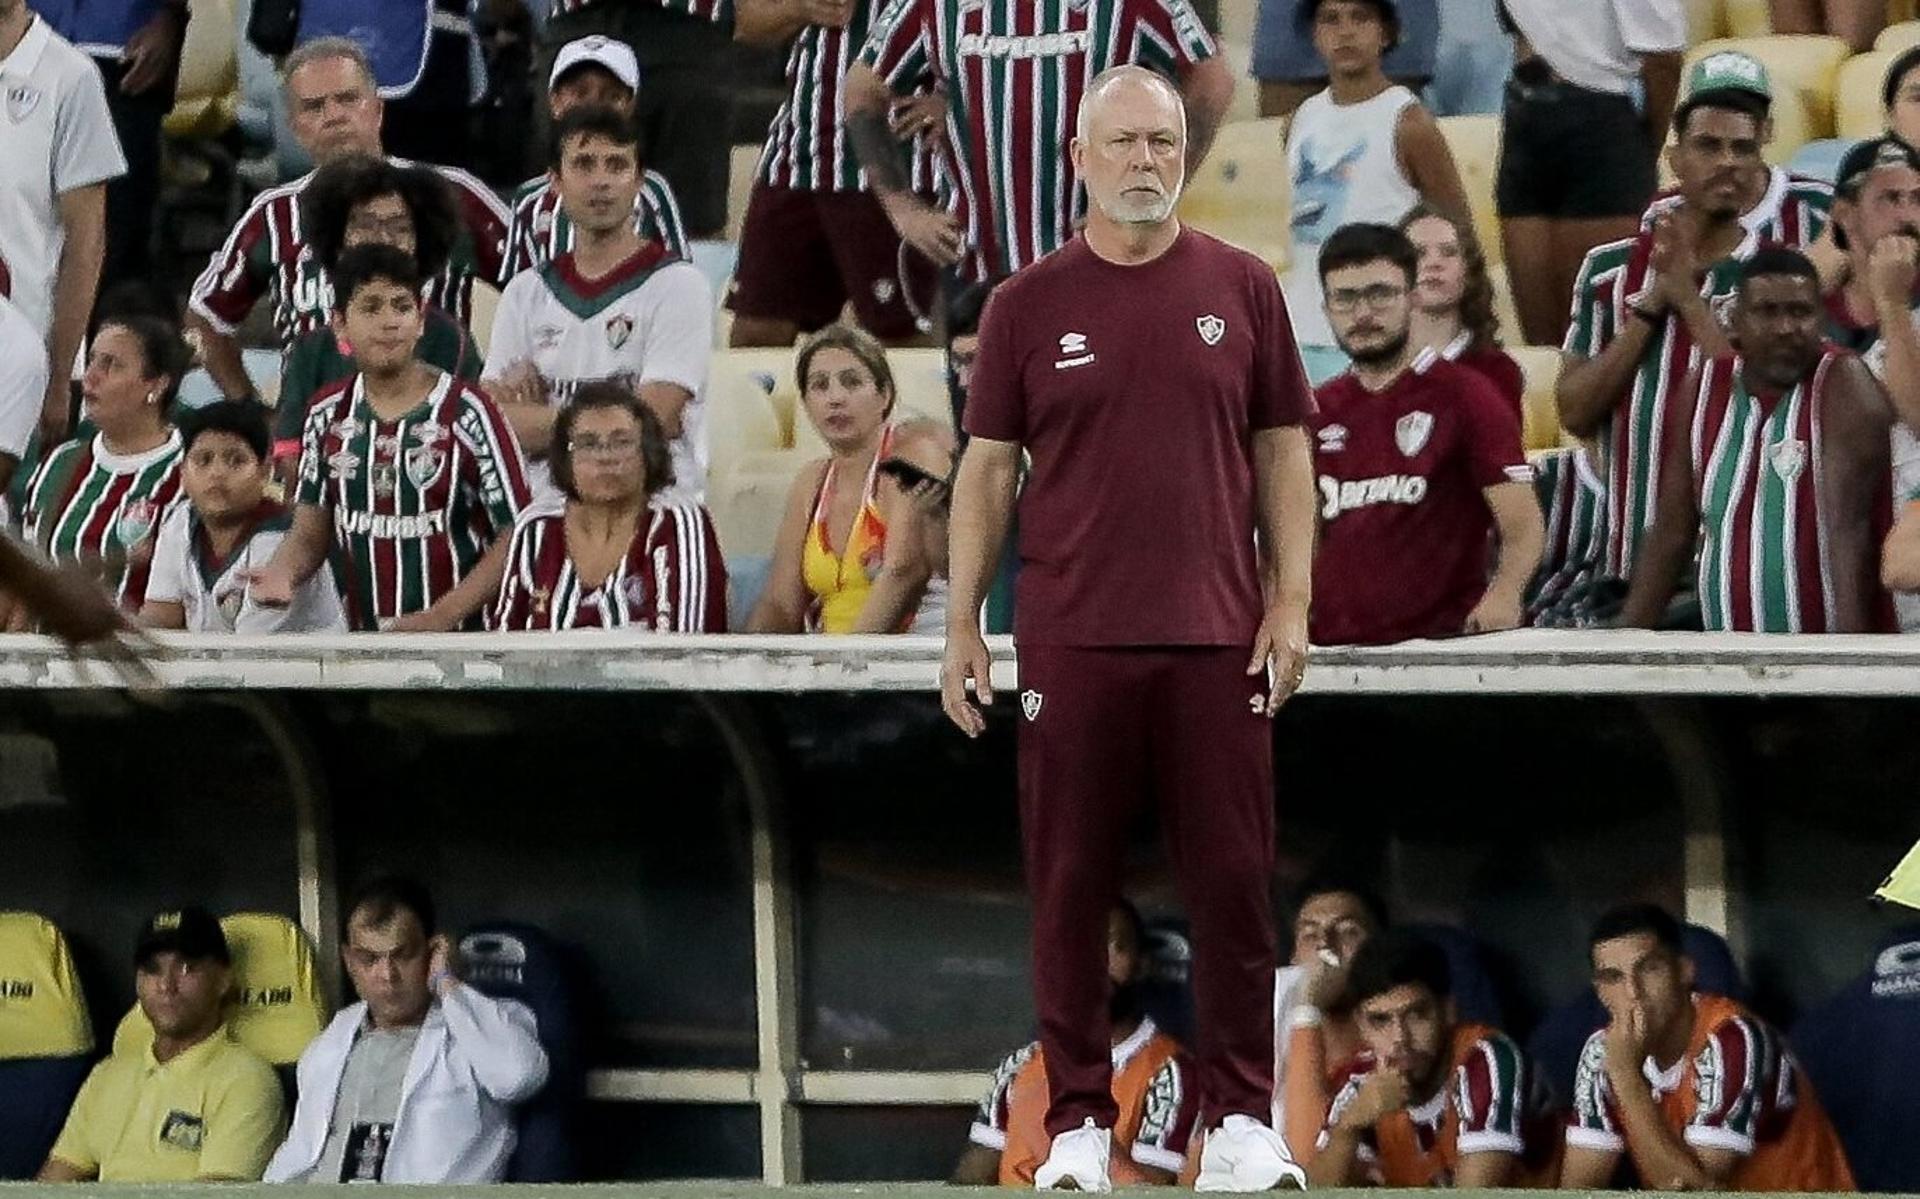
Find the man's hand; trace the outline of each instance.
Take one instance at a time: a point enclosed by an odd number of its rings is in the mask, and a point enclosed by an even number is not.
[[[1621,1078],[1631,1079],[1640,1078],[1647,1053],[1647,1020],[1644,1008],[1636,1003],[1613,1013],[1605,1037],[1606,1054],[1605,1067],[1617,1090]]]
[[[1648,289],[1663,307],[1675,308],[1698,295],[1698,257],[1697,238],[1693,223],[1678,208],[1659,214],[1654,223],[1654,241],[1648,264],[1656,276]]]
[[[436,614],[432,608],[423,610],[387,620],[379,628],[384,632],[457,632],[458,624]]]
[[[1270,684],[1264,715],[1271,719],[1303,682],[1308,653],[1307,614],[1304,605],[1282,600],[1268,608],[1256,637],[1246,674],[1255,677],[1265,670],[1269,672]]]
[[[991,656],[978,629],[970,625],[956,625],[949,627],[940,675],[943,709],[951,721],[970,738],[976,738],[984,731],[985,721],[981,709],[967,699],[966,682],[972,679],[980,706],[989,706],[993,701],[991,678]]]
[[[947,116],[947,104],[944,94],[936,90],[923,92],[897,102],[890,111],[890,125],[895,135],[903,141],[907,141],[918,135],[940,136]]]
[[[800,0],[800,8],[804,16],[806,23],[830,28],[844,28],[851,20],[853,9],[852,0]]]
[[[910,193],[897,192],[883,195],[881,201],[890,221],[904,242],[937,265],[949,267],[960,260],[964,247],[964,237],[956,220],[949,214],[935,209]]]
[[[547,385],[532,362],[523,360],[514,363],[500,376],[483,381],[483,387],[496,404],[529,404],[543,407],[547,405]]]
[[[1356,1131],[1372,1128],[1385,1116],[1406,1106],[1410,1095],[1409,1083],[1404,1074],[1383,1065],[1372,1071],[1361,1085],[1353,1100],[1338,1119],[1342,1127]]]
[[[248,597],[256,603],[268,608],[285,608],[291,605],[296,587],[291,571],[277,563],[270,562],[264,566],[249,573],[246,577]]]
[[[1463,633],[1473,634],[1515,629],[1523,623],[1524,613],[1521,596],[1508,594],[1502,589],[1490,589],[1467,617],[1462,628]]]
[[[1309,967],[1303,985],[1303,997],[1308,1004],[1324,1012],[1336,1007],[1344,996],[1352,960],[1342,961],[1330,948],[1323,948],[1314,964]]]
[[[1881,238],[1870,247],[1867,280],[1876,309],[1884,318],[1889,314],[1904,314],[1911,305],[1917,275],[1920,271],[1920,240],[1909,234],[1896,232]]]
[[[437,996],[443,997],[458,983],[456,958],[456,950],[450,938],[441,932],[430,939],[429,985]]]
[[[125,71],[120,84],[120,91],[127,95],[139,95],[173,78],[178,65],[184,40],[187,16],[183,8],[164,3],[149,21],[129,37],[124,52]]]
[[[68,369],[56,366],[44,397],[39,423],[40,444],[43,456],[67,439],[71,426],[72,392]]]

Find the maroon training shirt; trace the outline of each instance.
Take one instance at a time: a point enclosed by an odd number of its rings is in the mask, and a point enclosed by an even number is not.
[[[1531,481],[1515,414],[1480,373],[1428,353],[1380,393],[1369,393],[1350,372],[1328,381],[1315,393],[1320,412],[1312,421],[1321,524],[1310,631],[1314,644],[1377,644],[1456,634],[1487,588],[1491,514],[1482,491],[1498,483]]]
[[[1015,637],[1028,645],[1098,646],[1250,644],[1263,609],[1256,562],[1251,440],[1254,430],[1304,423],[1313,403],[1275,275],[1267,263],[1204,234],[1186,228],[1162,257],[1133,267],[1101,260],[1079,237],[1002,283],[984,312],[964,423],[970,435],[1022,444],[1031,455],[1031,471],[1020,501]]]
[[[1475,370],[1488,380],[1499,397],[1507,403],[1524,430],[1524,404],[1525,382],[1524,372],[1517,362],[1503,350],[1495,347],[1484,349],[1467,349],[1452,360],[1457,364]]]

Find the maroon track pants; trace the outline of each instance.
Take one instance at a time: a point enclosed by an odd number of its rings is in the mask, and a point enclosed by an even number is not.
[[[1034,909],[1032,970],[1051,1101],[1045,1125],[1053,1136],[1080,1126],[1087,1117],[1110,1129],[1118,1119],[1111,1084],[1107,957],[1108,914],[1119,894],[1127,834],[1143,804],[1156,803],[1167,848],[1177,873],[1193,934],[1199,1076],[1204,1117],[1210,1127],[1232,1113],[1269,1121],[1274,1037],[1272,1002],[1276,947],[1269,895],[1275,836],[1271,725],[1252,700],[1265,695],[1265,678],[1246,675],[1246,647],[1094,648],[1020,647],[1019,792],[1026,874]]]

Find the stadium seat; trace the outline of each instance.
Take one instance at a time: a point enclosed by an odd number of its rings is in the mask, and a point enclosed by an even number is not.
[[[1561,366],[1560,351],[1552,347],[1510,346],[1505,349],[1522,368],[1525,381],[1523,405],[1525,447],[1529,452],[1552,449],[1562,445],[1563,432],[1557,413],[1556,388]]]
[[[1920,1125],[1920,1087],[1916,1087],[1913,1064],[1920,1051],[1920,925],[1908,925],[1885,936],[1878,945],[1872,965],[1829,1000],[1808,1012],[1794,1027],[1789,1041],[1840,1135],[1862,1191],[1920,1193],[1920,1142],[1912,1134]]]
[[[511,1183],[567,1183],[579,1180],[574,1131],[584,1094],[585,1075],[576,998],[578,990],[575,973],[566,953],[545,932],[525,924],[499,922],[476,925],[459,938],[459,955],[463,980],[486,996],[519,1001],[532,1010],[549,1064],[548,1079],[540,1091],[516,1110],[518,1141],[504,1180]]]
[[[1252,51],[1250,46],[1221,36],[1217,40],[1218,48],[1236,83],[1229,105],[1222,119],[1225,124],[1259,119],[1259,87],[1252,79]]]
[[[1832,135],[1834,126],[1833,95],[1838,70],[1850,52],[1845,41],[1836,37],[1816,35],[1735,36],[1697,44],[1686,56],[1689,65],[1715,53],[1735,50],[1761,61],[1772,77],[1776,95],[1776,125],[1780,122],[1779,95],[1789,88],[1796,93],[1804,107],[1809,129],[1800,141]]]
[[[45,918],[26,912],[0,912],[0,1180],[31,1179],[41,1167],[90,1068],[94,1039],[84,998],[64,936]]]
[[[1499,223],[1495,201],[1495,187],[1500,153],[1501,117],[1489,115],[1441,117],[1437,122],[1459,170],[1468,200],[1476,234],[1490,265],[1501,262],[1503,255]]]
[[[1849,58],[1839,69],[1835,86],[1836,133],[1840,139],[1857,140],[1877,136],[1884,130],[1885,118],[1881,95],[1886,70],[1897,55],[1895,51],[1875,50]]]
[[[1770,111],[1773,127],[1773,137],[1763,149],[1763,157],[1770,166],[1785,166],[1806,145],[1821,139],[1814,129],[1812,119],[1800,94],[1792,90],[1783,90],[1774,100]]]
[[[1439,946],[1447,956],[1453,999],[1461,1019],[1501,1027],[1506,1026],[1504,1008],[1487,968],[1483,950],[1478,938],[1456,927],[1434,924],[1408,924],[1405,931]]]
[[[1772,29],[1769,0],[1725,0],[1723,20],[1727,35],[1733,37],[1755,37],[1771,35]]]
[[[1801,147],[1785,167],[1791,174],[1832,184],[1837,176],[1839,165],[1846,153],[1856,144],[1855,140],[1841,138],[1819,139]]]
[[[1590,985],[1575,999],[1549,1012],[1537,1025],[1528,1043],[1528,1051],[1544,1072],[1562,1106],[1570,1101],[1580,1053],[1590,1035],[1607,1024],[1607,1013]],[[1683,949],[1696,965],[1696,991],[1728,996],[1744,1002],[1747,989],[1728,945],[1718,933],[1689,923],[1682,928]]]
[[[1164,1031],[1184,1044],[1193,1045],[1195,1022],[1192,988],[1192,949],[1188,922],[1179,918],[1146,920],[1146,938],[1143,946],[1146,962],[1141,998],[1144,1011]]]
[[[749,197],[763,146],[757,141],[751,144],[743,144],[732,147],[729,163],[729,178],[726,223],[724,229],[724,241],[739,243]]]
[[[705,398],[708,413],[709,479],[717,479],[730,472],[743,454],[781,449],[784,441],[781,425],[768,391],[758,380],[742,372],[728,372],[710,377]]]
[[[278,1069],[293,1066],[308,1044],[324,1027],[330,1014],[316,975],[313,949],[304,932],[287,917],[268,913],[239,913],[220,920],[233,958],[235,1005],[229,1021],[235,1039]],[[119,1023],[113,1043],[114,1054],[143,1052],[153,1039],[153,1028],[136,1004]]]
[[[1696,43],[1726,35],[1725,12],[1722,0],[1687,0],[1688,16],[1689,44]]]
[[[1209,155],[1189,179],[1178,208],[1183,221],[1263,258],[1279,271],[1289,259],[1291,190],[1284,138],[1286,121],[1276,118],[1229,122],[1221,126]]]
[[[490,348],[491,331],[497,315],[501,294],[500,290],[484,281],[476,280],[471,289],[471,300],[469,330],[483,361]]]
[[[182,49],[173,107],[164,119],[163,128],[168,138],[204,140],[219,137],[235,124],[240,99],[236,31],[231,0],[195,0]]]
[[[818,455],[788,449],[744,455],[727,477],[717,480],[709,489],[709,503],[722,549],[731,570],[750,559],[770,557],[784,510],[787,493],[797,472]]]
[[[1877,37],[1874,44],[1874,50],[1885,52],[1895,55],[1920,44],[1920,21],[1909,20],[1887,26]]]

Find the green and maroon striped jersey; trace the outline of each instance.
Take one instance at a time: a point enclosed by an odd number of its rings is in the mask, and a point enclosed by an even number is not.
[[[298,338],[285,354],[281,386],[273,413],[274,458],[298,458],[305,416],[312,401],[328,387],[348,379],[357,373],[357,362],[331,327],[316,329]],[[484,358],[467,329],[437,307],[425,307],[423,333],[414,354],[421,361],[469,382],[479,382]]]
[[[522,271],[544,267],[554,259],[573,250],[574,226],[564,211],[550,175],[543,174],[523,182],[510,202],[511,214],[504,265],[498,283],[502,288]],[[692,261],[691,247],[670,182],[656,171],[645,170],[635,208],[635,229],[643,238],[663,243],[675,256]]]
[[[1067,152],[1087,83],[1110,66],[1135,62],[1172,77],[1181,67],[1212,57],[1215,44],[1188,0],[892,0],[878,15],[859,56],[902,95],[936,84],[944,88],[948,107],[950,209],[966,234],[969,250],[962,269],[970,278],[1004,277],[1066,243],[1084,207],[1084,197]]]
[[[395,421],[382,420],[364,397],[364,376],[358,374],[318,396],[309,408],[303,432],[296,497],[299,503],[323,506],[330,515],[335,537],[332,567],[345,596],[349,628],[370,631],[395,618],[425,610],[459,584],[496,538],[509,535],[529,496],[525,462],[513,432],[497,406],[480,391],[442,372],[431,390],[412,411]]]
[[[110,453],[101,434],[65,442],[46,456],[27,483],[21,516],[24,536],[59,563],[104,563],[106,587],[124,609],[137,612],[144,599],[156,534],[175,506],[183,501],[179,472],[184,455],[181,437],[175,429],[161,446],[139,454]]]
[[[262,297],[271,296],[274,324],[284,350],[299,336],[328,323],[333,296],[330,280],[308,247],[300,225],[300,198],[311,174],[259,194],[195,282],[189,296],[190,307],[223,332],[232,333]],[[425,298],[465,326],[470,320],[472,283],[475,279],[498,280],[505,259],[509,213],[487,186],[473,176],[456,168],[389,158],[395,166],[426,165],[443,176],[451,187],[462,228],[450,264],[424,291]]]
[[[548,14],[550,18],[589,7],[622,3],[640,4],[650,2],[663,9],[682,12],[694,17],[717,22],[732,19],[732,0],[549,0]]]
[[[879,0],[855,0],[848,24],[843,29],[808,24],[794,37],[785,66],[789,95],[773,119],[758,168],[758,179],[768,185],[802,191],[865,191],[865,178],[844,127],[843,79],[866,41]],[[901,151],[907,162],[911,189],[918,194],[932,195],[936,189],[934,153],[927,138],[917,138]]]

